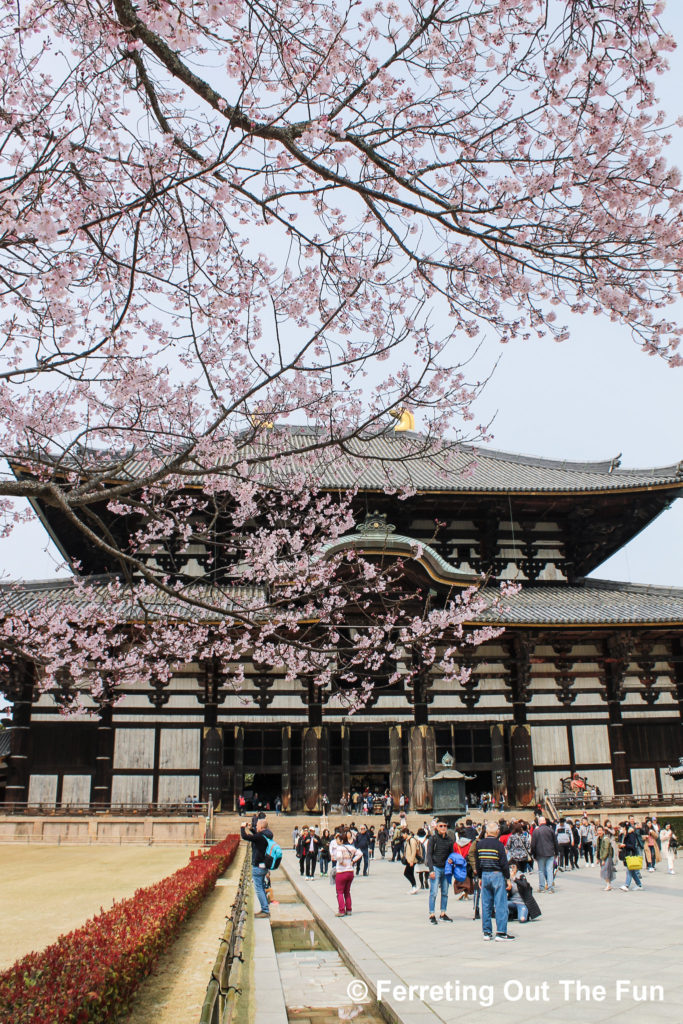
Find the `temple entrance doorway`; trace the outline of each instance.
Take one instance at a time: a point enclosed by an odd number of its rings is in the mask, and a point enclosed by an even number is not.
[[[253,773],[245,771],[244,778],[244,793],[247,811],[256,812],[261,810],[266,811],[274,811],[276,798],[281,795],[282,785],[282,773],[260,772]]]

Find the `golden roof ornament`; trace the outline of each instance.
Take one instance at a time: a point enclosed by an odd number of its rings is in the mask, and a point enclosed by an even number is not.
[[[394,428],[394,432],[414,431],[415,427],[415,420],[414,416],[405,406],[400,409],[389,410],[389,414],[395,419],[399,421]]]

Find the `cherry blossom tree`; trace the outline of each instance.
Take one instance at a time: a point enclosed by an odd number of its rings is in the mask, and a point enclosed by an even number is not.
[[[9,529],[16,514],[13,500],[26,497],[57,510],[86,541],[114,559],[127,582],[215,614],[225,600],[179,588],[148,554],[168,530],[190,543],[198,518],[187,488],[198,481],[240,530],[283,474],[317,507],[320,466],[361,439],[383,432],[406,406],[421,416],[422,436],[401,453],[402,463],[460,436],[478,385],[468,386],[462,345],[488,333],[506,342],[537,333],[564,340],[561,310],[605,315],[622,325],[643,349],[679,366],[679,327],[666,312],[681,288],[680,176],[663,159],[668,127],[653,86],[674,44],[658,23],[662,5],[654,0],[383,0],[178,3],[158,0],[0,0],[0,160],[0,446],[14,468],[0,480]],[[335,560],[317,558],[310,536],[288,540],[328,582],[339,572]],[[307,424],[293,455],[287,424]],[[245,630],[261,620],[246,607],[239,617]],[[364,593],[357,580],[347,593],[353,603]],[[306,599],[301,586],[287,612]]]

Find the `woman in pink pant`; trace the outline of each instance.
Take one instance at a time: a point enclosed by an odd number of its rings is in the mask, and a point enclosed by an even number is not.
[[[357,861],[362,858],[362,853],[353,844],[353,838],[351,830],[345,830],[343,838],[334,845],[334,857],[336,868],[335,883],[339,909],[336,917],[343,917],[352,914],[352,906],[350,892],[351,885],[354,877],[354,866]]]

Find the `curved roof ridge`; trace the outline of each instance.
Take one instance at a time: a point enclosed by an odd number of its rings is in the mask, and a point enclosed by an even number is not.
[[[606,580],[598,578],[584,577],[575,581],[574,585],[584,586],[586,589],[590,589],[639,593],[650,593],[665,596],[683,597],[683,587],[658,584],[642,584],[623,581]]]
[[[545,468],[578,472],[602,472],[612,475],[627,475],[635,473],[640,474],[649,472],[659,474],[664,473],[674,475],[679,472],[683,477],[683,460],[667,466],[645,467],[621,467],[621,453],[611,459],[591,461],[581,461],[565,459],[558,459],[518,453],[507,452],[496,449],[463,445],[463,448],[471,452],[475,456],[493,458],[502,461],[511,462],[521,465],[530,465]]]

